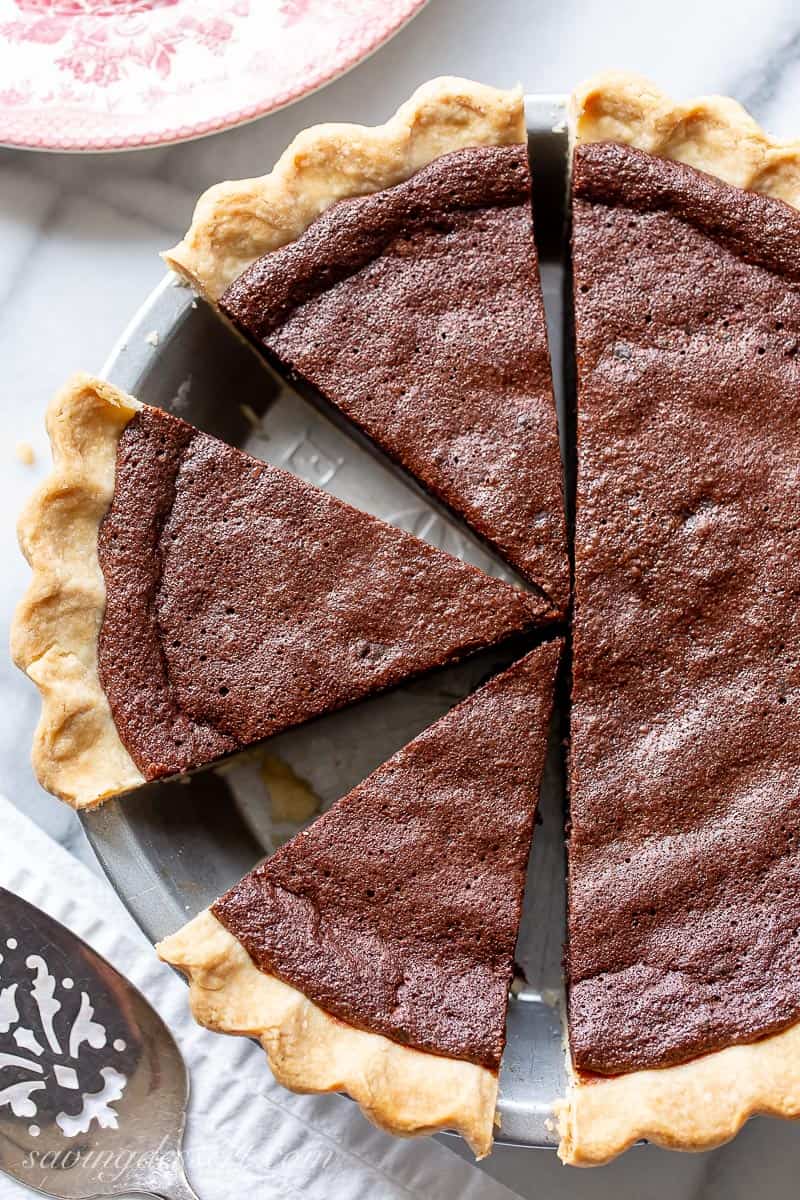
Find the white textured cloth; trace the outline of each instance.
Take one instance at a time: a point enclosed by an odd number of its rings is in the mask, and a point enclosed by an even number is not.
[[[259,1047],[244,1039],[225,1038],[200,1029],[189,1016],[186,985],[157,956],[111,889],[0,796],[0,883],[67,925],[120,970],[147,996],[175,1034],[190,1072],[192,1097],[185,1146],[187,1173],[201,1200],[229,1200],[233,1196],[252,1195],[261,1200],[410,1200],[510,1200],[515,1194],[432,1139],[398,1140],[373,1128],[350,1101],[338,1096],[294,1096],[274,1082]],[[0,1200],[35,1195],[0,1174]]]

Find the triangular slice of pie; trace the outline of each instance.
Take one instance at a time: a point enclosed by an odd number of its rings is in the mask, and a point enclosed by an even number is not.
[[[188,277],[269,359],[312,386],[536,587],[548,617],[564,616],[569,592],[558,437],[532,217],[530,176],[522,97],[463,80],[440,79],[421,87],[387,124],[377,128],[337,125],[306,130],[287,150],[271,174],[261,179],[219,185],[202,197],[185,240],[165,256],[168,263]]]
[[[429,1133],[442,1128],[458,1128],[478,1156],[490,1152],[509,986],[561,644],[555,641],[538,648],[450,711],[205,911],[157,947],[162,958],[188,974],[194,1017],[213,1030],[259,1037],[278,1081],[297,1091],[347,1091],[373,1121],[395,1134]]]
[[[33,752],[36,772],[45,787],[80,808],[152,780],[184,772],[517,633],[538,620],[539,601],[261,461],[212,438],[162,410],[145,406],[98,380],[79,376],[54,400],[48,415],[55,469],[20,520],[20,540],[35,576],[16,616],[12,640],[15,659],[41,689],[43,709]]]
[[[603,1162],[641,1137],[677,1148],[702,1149],[728,1139],[755,1112],[800,1116],[800,748],[795,710],[800,700],[800,213],[783,201],[800,204],[800,148],[772,144],[740,107],[718,98],[677,106],[642,80],[613,76],[588,84],[575,99],[577,144],[573,167],[572,241],[578,377],[576,591],[570,792],[569,1025],[574,1081],[562,1115],[562,1155],[570,1162]]]

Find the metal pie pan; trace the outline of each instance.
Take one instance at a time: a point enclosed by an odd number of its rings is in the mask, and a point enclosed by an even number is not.
[[[260,753],[242,755],[183,780],[150,785],[133,795],[82,815],[85,830],[111,882],[148,937],[155,942],[212,901],[297,828],[312,804],[329,805],[513,656],[513,649],[491,651],[384,695],[272,739]],[[137,312],[103,369],[109,381],[268,461],[279,464],[344,499],[498,575],[513,579],[509,571],[452,519],[351,432],[269,372],[251,350],[237,340],[193,293],[169,275]],[[564,925],[563,772],[559,749],[562,712],[557,710],[532,855],[517,956],[525,981],[514,989],[508,1012],[508,1040],[500,1077],[498,1142],[551,1149],[558,1143],[551,1106],[565,1088],[561,959]],[[562,439],[566,424],[562,362],[563,327],[561,246],[567,161],[566,106],[562,96],[531,96],[525,102],[533,164],[536,223]]]

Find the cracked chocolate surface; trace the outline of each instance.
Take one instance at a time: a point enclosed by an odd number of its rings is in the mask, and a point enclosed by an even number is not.
[[[257,260],[223,294],[219,307],[266,353],[314,387],[523,574],[549,601],[550,617],[565,613],[570,588],[564,529],[561,465],[531,209],[531,181],[525,146],[473,147],[441,156],[403,184],[333,205],[296,241]]]
[[[576,579],[569,875],[569,1023],[573,1058],[579,1070],[609,1074],[668,1065],[782,1029],[800,1017],[800,739],[796,736],[800,687],[800,520],[798,516],[800,397],[800,214],[777,201],[731,187],[691,169],[611,142],[578,146],[573,177],[573,268],[579,390]]]
[[[213,913],[242,944],[260,969],[281,977],[335,1017],[419,1049],[465,1059],[497,1071],[505,1042],[505,1018],[528,856],[545,755],[560,641],[536,649],[449,712],[235,886],[212,907]]]
[[[121,738],[142,774],[149,780],[187,770],[498,641],[536,623],[542,605],[535,598],[349,506],[292,475],[211,438],[161,410],[145,407],[126,427],[119,442],[114,499],[101,527],[97,550],[108,593],[98,648],[100,678]]]

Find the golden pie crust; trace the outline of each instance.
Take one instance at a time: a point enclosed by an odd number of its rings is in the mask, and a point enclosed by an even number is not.
[[[261,256],[298,238],[325,209],[342,198],[375,192],[402,182],[437,157],[465,147],[522,143],[527,139],[521,90],[503,91],[464,79],[444,77],[427,82],[383,125],[372,127],[349,124],[325,124],[303,130],[283,153],[271,173],[258,178],[217,184],[199,198],[190,228],[182,241],[163,255],[166,262],[212,302],[217,301],[229,284]]]
[[[587,1166],[605,1163],[642,1138],[673,1150],[705,1150],[731,1139],[751,1115],[763,1114],[792,1118],[800,1117],[800,1022],[785,1030],[752,1043],[727,1047],[677,1066],[585,1079],[571,1069],[567,1096],[557,1104],[560,1138],[559,1155],[565,1163]],[[757,191],[800,208],[800,143],[778,143],[771,140],[736,101],[722,97],[705,97],[679,105],[641,76],[606,72],[587,81],[570,98],[570,127],[574,142],[615,141],[700,169],[740,188]]]
[[[590,78],[570,96],[570,133],[576,142],[614,141],[627,144],[649,153],[695,167],[743,189],[755,191],[800,208],[800,142],[779,142],[771,139],[740,104],[730,98],[718,96],[700,97],[680,105],[642,76],[620,72],[606,72]]]
[[[698,1151],[715,1147],[732,1138],[750,1116],[761,1114],[789,1118],[800,1117],[800,1022],[783,1031],[755,1042],[727,1047],[680,1065],[582,1082],[574,1076],[566,1099],[558,1104],[560,1142],[559,1155],[565,1163],[583,1166],[603,1164],[642,1138],[667,1148]]]
[[[76,375],[54,399],[47,412],[47,426],[53,453],[53,471],[26,507],[18,523],[19,544],[34,573],[28,591],[16,610],[11,632],[11,655],[41,691],[42,708],[32,750],[33,767],[42,786],[78,809],[94,807],[109,796],[141,786],[145,781],[121,741],[98,675],[97,643],[105,608],[105,585],[97,554],[98,528],[113,498],[117,448],[122,431],[141,405],[110,385],[85,375]]]
[[[207,909],[156,947],[159,956],[185,974],[190,982],[190,1001],[194,1019],[211,1030],[259,1039],[277,1081],[294,1092],[347,1092],[374,1124],[395,1135],[430,1134],[447,1128],[459,1131],[479,1159],[491,1151],[498,1084],[498,1075],[473,1063],[431,1054],[398,1044],[378,1034],[357,1029],[327,1014],[296,989],[256,967],[244,948]]]

